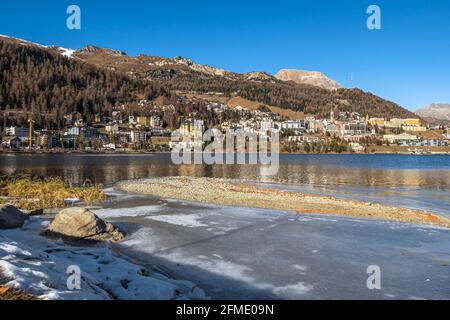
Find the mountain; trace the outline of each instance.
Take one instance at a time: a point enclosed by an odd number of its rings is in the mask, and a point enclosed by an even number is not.
[[[359,89],[343,89],[329,90],[316,86],[324,81],[324,76],[311,76],[310,78],[321,79],[315,85],[281,80],[264,72],[236,73],[215,67],[199,64],[189,59],[181,57],[169,58],[145,55],[131,56],[120,50],[109,49],[91,45],[76,51],[56,46],[46,46],[10,37],[0,36],[0,88],[0,111],[7,112],[11,116],[32,113],[48,122],[55,121],[60,123],[64,112],[80,111],[90,120],[95,113],[111,113],[112,108],[120,104],[137,105],[142,98],[159,104],[163,101],[174,105],[176,114],[171,116],[168,122],[175,123],[179,116],[187,115],[194,110],[199,114],[211,117],[205,110],[205,104],[212,101],[246,101],[276,110],[287,110],[286,114],[295,114],[302,113],[315,115],[319,117],[328,117],[331,110],[357,112],[364,116],[385,117],[418,117],[396,104]],[[201,95],[201,99],[192,98],[192,94]]]
[[[336,90],[342,88],[340,84],[324,75],[323,73],[315,71],[291,70],[286,69],[282,69],[274,76],[278,79],[284,81],[292,81],[299,84],[306,84],[316,86],[324,89],[331,90]]]
[[[343,111],[355,111],[363,115],[386,117],[417,117],[415,114],[393,103],[358,89],[344,89],[337,83],[318,72],[303,72],[304,83],[298,83],[291,81],[284,81],[264,72],[253,72],[240,74],[214,67],[198,64],[187,58],[177,57],[173,59],[155,56],[139,55],[135,57],[112,55],[106,56],[102,53],[85,55],[82,50],[75,55],[82,60],[100,67],[123,72],[130,76],[161,83],[164,87],[177,92],[184,91],[190,91],[207,93],[212,92],[219,93],[230,97],[237,96],[266,105],[316,115],[322,117],[328,117],[331,109]]]
[[[434,103],[430,105],[416,111],[416,114],[425,119],[429,122],[433,124],[450,124],[450,104],[440,104]]]
[[[166,94],[161,88],[150,82],[132,78],[118,72],[96,67],[75,58],[75,51],[53,46],[47,47],[14,39],[0,37],[0,92],[0,115],[3,120],[0,126],[5,127],[8,122],[20,125],[25,124],[31,114],[39,127],[41,125],[50,128],[62,127],[65,113],[77,111],[85,115],[87,121],[92,120],[94,114],[111,113],[114,106],[120,103],[131,103],[142,97],[151,99]]]

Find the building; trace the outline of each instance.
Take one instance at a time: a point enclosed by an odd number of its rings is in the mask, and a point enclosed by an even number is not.
[[[308,130],[309,128],[308,122],[305,120],[290,120],[286,121],[281,124],[281,128],[285,130],[290,130],[301,131],[303,132]]]
[[[392,128],[401,128],[404,124],[405,126],[405,119],[394,118],[389,121],[388,126]]]
[[[83,119],[82,114],[78,112],[74,112],[67,114],[64,116],[64,120],[65,118],[67,124],[71,125],[75,125],[76,122],[80,123],[79,122],[81,121],[82,123]]]
[[[146,131],[132,130],[130,133],[131,141],[132,143],[145,142],[146,142],[148,138],[148,134]]]
[[[301,136],[289,136],[288,139],[289,142],[305,143],[309,143],[309,144],[313,143],[317,143],[321,141],[324,141],[325,139],[315,136],[303,135]]]
[[[349,144],[350,150],[351,150],[356,153],[363,153],[365,149],[360,143],[356,142],[352,142],[350,143]]]
[[[422,123],[420,119],[404,119],[404,123],[402,125],[402,129],[405,131],[409,131],[422,132],[427,131],[427,128],[426,127],[422,125]]]
[[[99,137],[99,133],[97,129],[92,127],[84,127],[86,128],[82,128],[81,131],[83,138],[84,141],[88,141],[96,139]]]
[[[421,126],[421,120],[419,119],[413,118],[415,119],[403,119],[403,123],[404,125],[415,126]]]
[[[105,126],[105,128],[106,132],[114,134],[117,134],[119,131],[119,125],[116,123],[112,123]]]
[[[108,123],[109,119],[108,115],[104,114],[96,114],[94,117],[94,122],[97,123]]]
[[[72,127],[70,127],[65,131],[63,136],[64,142],[69,143],[75,143],[79,139],[81,132],[81,128],[74,126]]]
[[[151,117],[145,116],[138,116],[136,119],[136,121],[137,125],[138,125],[146,127],[150,127],[151,121]]]
[[[14,150],[18,150],[22,148],[23,144],[21,139],[17,137],[13,137],[6,141],[6,145],[9,149]]]
[[[193,137],[196,135],[202,135],[205,130],[204,121],[202,120],[192,120],[194,121],[186,120],[188,121],[183,121],[181,125],[180,126],[180,135],[182,136],[186,136]]]
[[[328,124],[324,125],[325,131],[326,132],[333,136],[335,135],[338,136],[342,136],[342,131],[343,133],[342,127],[340,124],[334,123],[326,123]]]
[[[202,120],[194,120],[193,125],[193,129],[194,133],[199,133],[203,134],[205,130],[204,121]]]
[[[426,127],[421,125],[420,126],[412,125],[408,125],[406,124],[402,126],[402,128],[404,131],[419,132],[423,132],[427,131],[427,129]]]
[[[111,120],[120,124],[124,123],[123,122],[122,113],[121,111],[113,111],[112,114],[112,118]]]
[[[8,136],[13,137],[17,137],[23,140],[28,140],[29,138],[29,128],[15,127],[5,128],[5,135]]]
[[[274,122],[271,120],[266,120],[260,121],[258,126],[261,132],[265,132],[270,131],[274,128]]]
[[[81,129],[78,127],[70,127],[70,129],[69,127],[65,133],[65,135],[79,136],[81,132]]]
[[[385,125],[385,119],[383,118],[370,118],[368,121],[369,124],[373,126],[377,126],[381,127]]]
[[[162,126],[162,122],[160,117],[156,116],[152,116],[150,119],[150,127],[153,128],[161,128]]]
[[[367,123],[363,122],[350,122],[352,123],[347,123],[343,125],[343,131],[344,135],[360,135],[365,134],[368,132],[367,127]]]
[[[394,134],[384,135],[382,139],[390,143],[397,143],[400,141],[415,141],[419,139],[416,137],[418,136],[405,133],[401,133],[403,134],[397,134],[399,135]]]
[[[418,140],[399,140],[398,143],[399,146],[416,147],[438,147],[449,146],[449,141],[445,139],[425,139],[421,140],[417,139]]]
[[[108,144],[104,144],[103,147],[104,149],[109,150],[116,150],[116,145],[113,143],[106,143]]]
[[[59,140],[57,134],[47,130],[42,130],[44,131],[37,132],[36,145],[41,148],[44,149],[52,149],[58,147],[59,143]]]

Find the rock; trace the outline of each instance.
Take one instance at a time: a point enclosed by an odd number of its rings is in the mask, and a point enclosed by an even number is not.
[[[28,216],[21,211],[15,207],[10,205],[5,205],[7,206],[1,206],[0,209],[0,229],[12,229],[21,228],[24,224],[25,222],[28,218]]]
[[[124,234],[110,223],[106,222],[87,209],[83,208],[67,208],[58,213],[45,232],[46,235],[54,237],[61,237],[65,240],[69,240],[77,241],[81,240],[94,241],[110,241],[114,242],[122,240],[124,238]]]
[[[34,209],[32,210],[22,210],[23,213],[29,216],[39,216],[44,214],[44,209]]]
[[[323,73],[315,71],[294,70],[290,70],[282,69],[274,76],[278,79],[284,81],[294,81],[295,83],[312,85],[318,87],[329,90],[336,90],[342,88],[340,84],[324,75]]]

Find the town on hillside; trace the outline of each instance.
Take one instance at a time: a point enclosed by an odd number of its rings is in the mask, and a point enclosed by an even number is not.
[[[57,130],[43,127],[36,127],[32,118],[21,125],[6,125],[2,133],[0,150],[5,152],[168,152],[173,149],[175,142],[170,141],[173,131],[179,129],[182,134],[192,136],[212,128],[218,129],[225,133],[229,130],[243,130],[243,132],[266,135],[269,140],[271,131],[279,133],[281,153],[288,153],[450,153],[450,132],[448,127],[429,125],[419,118],[404,119],[396,118],[374,118],[354,112],[342,112],[331,110],[328,119],[318,118],[312,115],[301,115],[294,117],[282,116],[263,106],[254,111],[240,105],[232,107],[222,103],[210,103],[205,106],[209,112],[214,113],[222,122],[212,125],[203,119],[203,114],[192,112],[181,118],[176,125],[166,123],[164,113],[173,111],[174,107],[170,105],[152,106],[155,112],[129,115],[126,104],[117,106],[110,115],[96,114],[90,122],[79,111],[65,114],[63,127]],[[144,100],[139,103],[144,105],[148,102]]]

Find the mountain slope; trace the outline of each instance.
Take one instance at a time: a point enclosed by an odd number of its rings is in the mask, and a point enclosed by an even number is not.
[[[50,127],[60,124],[65,113],[76,111],[83,113],[88,119],[92,119],[92,115],[98,113],[111,113],[113,107],[119,103],[135,101],[141,95],[150,98],[160,95],[159,88],[148,82],[130,78],[125,75],[93,66],[76,59],[69,58],[73,52],[57,47],[45,47],[33,44],[0,39],[0,93],[0,110],[14,118],[16,123],[24,124],[30,115],[34,116],[38,124],[45,124]]]
[[[358,112],[362,115],[382,117],[416,117],[414,114],[389,101],[358,89],[339,89],[331,91],[313,85],[282,81],[264,72],[257,72],[240,74],[213,67],[198,64],[189,59],[178,57],[173,59],[142,55],[131,57],[121,51],[89,46],[77,51],[54,46],[44,46],[19,39],[0,37],[0,59],[2,87],[0,87],[0,110],[18,110],[61,118],[61,114],[76,110],[83,113],[88,117],[97,112],[110,112],[113,106],[126,102],[132,103],[142,99],[155,99],[162,96],[168,98],[177,109],[177,100],[173,96],[180,91],[186,91],[203,93],[214,92],[230,97],[239,96],[245,99],[267,105],[328,118],[331,110]],[[178,109],[187,110],[192,107],[184,105]],[[202,112],[201,105],[197,105],[197,109]]]
[[[213,67],[198,64],[189,59],[178,57],[172,59],[152,56],[140,55],[134,57],[98,54],[85,55],[82,49],[76,56],[89,63],[102,67],[123,72],[131,76],[159,83],[166,88],[177,91],[216,92],[231,96],[240,96],[246,99],[264,104],[328,118],[331,109],[342,111],[358,112],[363,115],[382,117],[417,117],[415,114],[393,103],[358,89],[342,89],[339,84],[320,73],[304,73],[304,83],[287,82],[263,72],[256,72],[240,74]]]
[[[299,84],[307,84],[319,87],[324,89],[331,90],[336,90],[342,88],[340,84],[333,80],[325,76],[323,73],[314,71],[292,70],[282,69],[274,76],[278,79],[284,81],[293,81]]]

